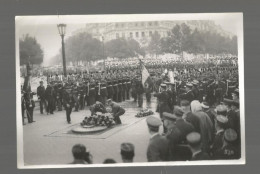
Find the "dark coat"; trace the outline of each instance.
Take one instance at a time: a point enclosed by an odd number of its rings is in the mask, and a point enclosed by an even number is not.
[[[147,158],[148,162],[159,161],[167,161],[169,152],[169,147],[168,140],[164,137],[158,134],[151,138],[148,146],[147,153]]]
[[[114,102],[111,104],[112,112],[113,116],[116,117],[123,115],[125,113],[125,109],[121,107],[121,106]]]
[[[177,120],[175,125],[180,131],[180,137],[179,141],[185,141],[186,139],[187,134],[189,134],[189,133],[194,131],[194,128],[192,124],[188,122],[187,122],[183,119],[181,118]]]
[[[195,131],[199,133],[200,133],[200,122],[198,117],[196,116],[191,112],[189,112],[188,114],[187,112],[186,121],[192,124],[194,128],[194,132]]]
[[[37,95],[40,99],[44,99],[45,97],[45,87],[43,86],[39,86],[37,89]]]

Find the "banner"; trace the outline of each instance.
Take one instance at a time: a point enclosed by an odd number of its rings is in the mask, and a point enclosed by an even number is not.
[[[150,80],[150,75],[148,71],[142,62],[141,63],[141,67],[142,73],[141,71],[142,79],[142,85],[145,87],[147,83],[149,86],[150,81],[149,78]]]

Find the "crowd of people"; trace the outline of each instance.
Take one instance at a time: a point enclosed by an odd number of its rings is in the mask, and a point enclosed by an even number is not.
[[[104,107],[104,112],[107,112],[105,106],[115,106],[114,114],[117,124],[121,123],[119,116],[124,113],[118,103],[132,99],[138,103],[138,107],[143,107],[143,98],[145,97],[147,103],[151,102],[152,95],[157,98],[157,106],[156,111],[159,113],[160,119],[153,116],[147,118],[147,123],[151,136],[147,152],[147,161],[171,161],[194,160],[225,159],[239,159],[241,155],[240,125],[238,69],[236,58],[232,58],[224,64],[216,64],[209,62],[175,61],[161,62],[145,61],[144,64],[150,74],[149,79],[150,83],[142,84],[142,71],[136,63],[130,65],[128,62],[117,64],[110,63],[105,71],[85,72],[70,74],[65,77],[61,74],[51,75],[47,77],[47,85],[46,90],[41,81],[36,93],[23,90],[22,106],[23,112],[26,111],[29,123],[33,123],[33,109],[36,105],[32,99],[32,95],[36,94],[39,99],[41,114],[44,114],[44,109],[48,115],[65,108],[66,114],[67,122],[71,123],[70,117],[73,107],[75,111],[82,110],[87,106],[91,108],[98,108],[97,110]],[[83,152],[85,154],[86,148],[84,145],[77,145],[72,151],[75,158],[74,164],[87,156],[85,155],[74,155]],[[133,161],[134,153],[130,153],[120,152],[127,162]],[[133,151],[134,145],[130,143],[121,146]],[[159,128],[162,124],[163,129],[163,133],[159,134]],[[115,160],[108,159],[103,162],[109,163]],[[91,159],[83,161],[91,164]],[[170,77],[171,72],[174,76]],[[128,159],[129,155],[132,159]]]

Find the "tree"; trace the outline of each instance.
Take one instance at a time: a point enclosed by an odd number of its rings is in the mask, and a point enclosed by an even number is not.
[[[125,58],[134,57],[140,55],[144,55],[144,51],[140,46],[140,45],[137,41],[133,39],[127,40],[123,38],[119,38],[110,41],[105,44],[105,48],[106,50],[107,56],[111,57],[120,58]]]
[[[29,36],[29,34],[27,34],[21,39],[19,39],[19,43],[20,51],[19,49],[20,55],[20,65],[24,65],[25,64],[29,61],[32,64],[41,64],[43,61],[43,50],[42,50],[40,45],[34,37]]]
[[[102,42],[97,39],[93,38],[92,35],[89,34],[85,32],[84,32],[77,34],[68,38],[65,43],[66,58],[67,60],[75,62],[76,61],[92,61],[96,60],[103,59],[103,49]]]
[[[161,53],[161,46],[160,35],[156,32],[153,34],[152,34],[150,42],[148,45],[147,49],[146,49],[148,53],[156,55],[157,58],[157,55]]]

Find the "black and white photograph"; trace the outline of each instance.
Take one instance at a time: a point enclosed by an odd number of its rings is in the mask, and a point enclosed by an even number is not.
[[[209,165],[240,165],[246,163],[245,140],[244,61],[243,13],[181,13],[179,14],[116,14],[80,15],[16,16],[15,21],[16,57],[16,104],[17,148],[17,164],[19,169],[42,168],[108,167],[141,166]]]

